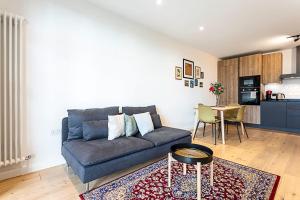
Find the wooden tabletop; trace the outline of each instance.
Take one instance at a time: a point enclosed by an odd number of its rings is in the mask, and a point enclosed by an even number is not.
[[[231,110],[234,109],[238,109],[241,107],[239,106],[212,106],[210,107],[214,110],[221,111]],[[194,109],[198,109],[198,107],[194,107]]]
[[[198,149],[190,148],[182,148],[177,150],[174,152],[178,155],[189,158],[205,158],[209,156],[207,153]]]
[[[241,107],[239,106],[212,106],[211,108],[214,110],[223,111],[235,109],[239,109]]]

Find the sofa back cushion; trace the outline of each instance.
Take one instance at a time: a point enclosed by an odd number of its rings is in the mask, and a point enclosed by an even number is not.
[[[105,108],[100,108],[81,110],[76,109],[70,110],[68,110],[68,125],[69,131],[68,136],[68,140],[79,139],[83,138],[83,136],[82,123],[86,121],[108,120],[108,115],[117,115],[119,112],[119,107],[109,107]]]
[[[148,112],[151,114],[149,115],[157,114],[156,107],[155,105],[151,105],[153,106],[141,107],[122,107],[122,113],[125,113],[126,115],[130,115],[144,113]]]
[[[151,116],[153,123],[155,129],[160,128],[162,127],[161,118],[160,120],[160,115],[156,114],[155,114],[151,115]]]
[[[107,138],[108,136],[108,120],[100,120],[98,121],[89,121],[83,122],[83,139],[87,141],[98,139]]]

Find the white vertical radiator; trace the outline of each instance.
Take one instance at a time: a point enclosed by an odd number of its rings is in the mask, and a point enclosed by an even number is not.
[[[0,98],[0,163],[0,167],[11,165],[20,162],[25,159],[23,156],[22,138],[24,129],[23,128],[23,88],[24,84],[23,76],[24,72],[23,65],[23,26],[24,18],[5,12],[0,12]]]

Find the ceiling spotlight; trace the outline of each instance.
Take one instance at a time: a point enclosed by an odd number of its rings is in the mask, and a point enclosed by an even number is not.
[[[204,29],[203,25],[202,27],[201,25],[199,28],[200,31],[203,31]]]
[[[291,39],[291,37],[294,41],[295,42],[299,41],[300,39],[300,34],[296,35],[295,35],[287,37],[287,39]]]
[[[161,0],[156,0],[156,4],[158,5],[162,5],[163,1]]]

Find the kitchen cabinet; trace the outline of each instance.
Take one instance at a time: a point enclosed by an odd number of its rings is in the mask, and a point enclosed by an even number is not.
[[[256,54],[254,55],[244,56],[239,58],[239,76],[241,77],[245,76],[249,76],[262,75],[262,54]]]
[[[287,128],[292,129],[299,129],[300,131],[300,102],[288,102],[287,105]]]
[[[261,125],[263,126],[270,127],[285,128],[287,125],[287,103],[285,102],[271,102],[263,101],[265,102],[261,102]]]
[[[262,68],[262,82],[263,84],[274,83],[281,83],[281,81],[280,77],[282,74],[282,53],[278,52],[279,53],[274,53],[266,54],[262,56],[263,63]]]
[[[291,132],[300,133],[300,100],[292,100],[286,99],[288,100],[274,101],[265,101],[261,102],[261,127],[276,130],[288,131]]]
[[[230,59],[219,61],[218,64],[218,81],[223,84],[225,89],[224,93],[220,96],[220,104],[223,105],[235,104],[238,103],[238,74],[239,68],[238,70],[239,63],[239,59],[237,58],[232,58],[234,59]]]
[[[244,122],[246,123],[255,124],[259,124],[261,123],[260,112],[261,114],[260,107],[261,106],[251,105],[247,105],[245,111],[244,118]]]

